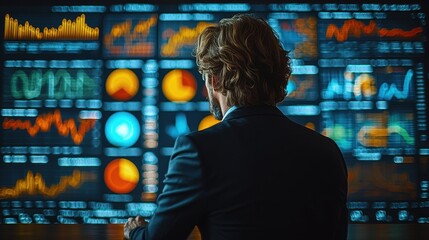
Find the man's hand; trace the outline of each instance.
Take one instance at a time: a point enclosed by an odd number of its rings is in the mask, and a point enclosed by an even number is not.
[[[124,238],[128,240],[130,236],[129,235],[131,231],[132,230],[136,228],[141,226],[143,227],[147,225],[147,223],[143,217],[142,216],[138,216],[134,218],[130,217],[126,223],[124,225]]]

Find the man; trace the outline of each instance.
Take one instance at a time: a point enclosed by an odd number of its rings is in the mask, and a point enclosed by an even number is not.
[[[142,217],[130,218],[124,227],[125,237],[131,239],[186,239],[194,227],[198,226],[202,239],[218,240],[285,239],[346,239],[348,219],[346,204],[347,192],[347,170],[342,154],[333,140],[291,121],[275,106],[287,96],[285,90],[291,72],[289,55],[282,47],[276,35],[265,20],[248,15],[241,14],[220,21],[218,25],[206,28],[199,37],[195,49],[196,62],[207,87],[211,113],[221,122],[207,129],[178,137],[176,141],[164,182],[165,186],[157,201],[158,207],[148,223]]]

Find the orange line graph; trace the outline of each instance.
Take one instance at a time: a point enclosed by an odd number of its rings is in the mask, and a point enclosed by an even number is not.
[[[408,38],[412,38],[417,36],[423,32],[423,27],[418,27],[414,28],[408,31],[397,28],[390,29],[384,28],[379,28],[374,20],[370,21],[368,25],[360,21],[353,19],[349,19],[351,20],[346,20],[341,28],[338,27],[334,24],[329,24],[326,31],[326,38],[329,39],[335,37],[337,41],[342,42],[347,40],[349,36],[358,38],[362,36],[362,35],[367,36],[391,37]]]
[[[52,125],[55,125],[60,135],[65,137],[70,135],[72,140],[75,144],[79,144],[84,140],[85,134],[91,130],[95,125],[96,119],[80,119],[80,124],[79,128],[77,127],[74,119],[62,120],[61,112],[57,109],[52,113],[48,113],[40,115],[35,120],[34,124],[29,120],[24,120],[5,118],[2,125],[3,129],[6,130],[10,129],[15,130],[26,130],[29,135],[33,137],[41,131],[43,132],[47,132],[51,129]]]
[[[199,22],[195,28],[191,28],[184,26],[180,27],[179,31],[175,32],[170,28],[163,32],[162,37],[164,38],[168,38],[168,42],[161,47],[161,52],[163,56],[178,56],[178,50],[185,45],[189,45],[194,44],[198,36],[205,28],[214,25],[211,23],[203,22]]]
[[[154,15],[148,19],[139,21],[132,29],[132,20],[128,19],[123,22],[115,24],[111,29],[109,33],[104,37],[104,42],[108,50],[113,54],[120,54],[124,53],[132,55],[140,55],[147,56],[151,54],[154,50],[154,43],[146,40],[150,32],[150,29],[157,25],[157,17]],[[115,40],[119,39],[123,39],[125,41],[120,45],[116,45]]]
[[[15,198],[25,194],[31,195],[35,195],[40,194],[46,197],[55,197],[61,193],[65,192],[68,187],[77,188],[86,180],[92,180],[96,178],[93,174],[87,173],[83,173],[78,170],[74,170],[70,176],[62,176],[57,184],[51,186],[47,186],[41,174],[39,173],[33,174],[33,171],[28,171],[24,179],[18,179],[14,187],[8,188],[0,188],[0,199]]]

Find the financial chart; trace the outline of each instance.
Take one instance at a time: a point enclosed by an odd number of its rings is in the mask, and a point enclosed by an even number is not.
[[[124,223],[130,216],[140,215],[150,218],[156,208],[156,199],[162,190],[164,178],[175,140],[179,135],[207,128],[219,122],[210,114],[205,85],[198,71],[192,53],[198,34],[221,19],[239,13],[251,13],[266,19],[292,58],[292,73],[287,88],[288,96],[278,107],[291,119],[332,139],[337,143],[345,158],[349,175],[348,205],[351,223],[429,223],[429,199],[428,81],[427,7],[423,1],[412,3],[337,3],[333,2],[295,3],[178,3],[174,4],[140,3],[125,3],[75,5],[71,4],[30,6],[2,5],[1,41],[0,128],[0,224],[32,223],[91,224]]]

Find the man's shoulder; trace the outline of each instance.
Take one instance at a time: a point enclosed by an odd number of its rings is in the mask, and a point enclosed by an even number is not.
[[[184,135],[192,138],[198,138],[213,135],[217,135],[222,134],[223,130],[225,129],[225,125],[220,122],[217,123],[209,127],[199,130],[192,131]]]

